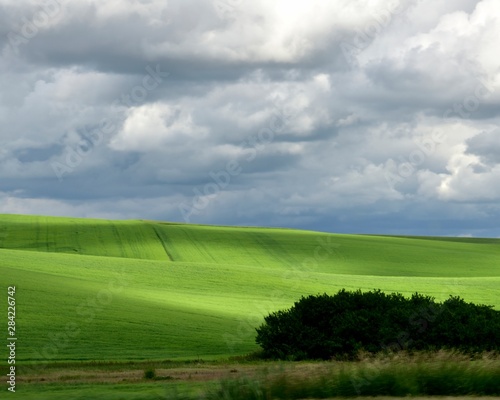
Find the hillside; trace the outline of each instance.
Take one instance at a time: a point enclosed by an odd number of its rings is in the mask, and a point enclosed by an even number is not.
[[[269,311],[289,306],[303,294],[332,293],[341,288],[370,290],[376,288],[410,294],[416,291],[431,295],[441,300],[452,294],[461,296],[470,301],[500,306],[500,239],[477,239],[423,238],[332,234],[284,229],[190,225],[149,221],[116,221],[11,215],[0,215],[0,265],[2,292],[9,285],[16,285],[17,314],[16,318],[21,345],[18,350],[18,360],[148,359],[235,355],[254,350],[255,328]]]

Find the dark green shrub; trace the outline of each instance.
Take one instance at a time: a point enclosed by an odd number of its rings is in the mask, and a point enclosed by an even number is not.
[[[147,379],[154,379],[156,375],[156,372],[154,368],[149,368],[144,371],[144,378]]]
[[[367,292],[350,292],[343,289],[333,296],[325,294],[316,296],[303,297],[288,310],[274,312],[265,317],[265,322],[257,330],[256,342],[262,346],[264,357],[292,360],[311,359],[354,358],[359,351],[377,352],[383,350],[428,350],[446,348],[453,348],[468,352],[500,350],[500,313],[487,306],[468,303],[458,297],[451,297],[443,303],[436,303],[432,297],[415,293],[409,299],[397,293],[386,294],[378,290]]]

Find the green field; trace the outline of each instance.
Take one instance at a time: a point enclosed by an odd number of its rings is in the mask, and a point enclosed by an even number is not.
[[[0,270],[2,294],[7,299],[7,286],[16,286],[17,359],[21,366],[43,365],[47,362],[77,360],[148,360],[218,358],[244,354],[256,350],[255,330],[268,312],[291,306],[302,294],[335,293],[340,288],[369,290],[377,288],[409,295],[417,291],[444,301],[450,294],[459,295],[469,301],[500,307],[500,239],[477,239],[423,238],[332,234],[284,229],[209,226],[143,221],[119,221],[10,215],[0,215]]]

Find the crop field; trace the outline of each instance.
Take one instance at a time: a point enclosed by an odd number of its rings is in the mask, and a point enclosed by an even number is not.
[[[267,313],[289,307],[304,294],[336,293],[340,288],[369,290],[376,289],[408,295],[418,291],[444,301],[449,295],[459,295],[468,301],[500,307],[500,240],[490,239],[376,236],[333,234],[285,229],[191,225],[138,220],[120,221],[11,215],[0,215],[0,264],[1,290],[6,299],[8,286],[16,286],[16,332],[18,339],[16,359],[21,372],[34,373],[56,362],[117,362],[151,360],[223,359],[256,351],[255,330]]]

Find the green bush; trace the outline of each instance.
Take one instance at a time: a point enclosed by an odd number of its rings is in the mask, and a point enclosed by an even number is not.
[[[374,353],[383,350],[416,350],[457,349],[467,352],[500,350],[500,313],[489,306],[467,303],[459,297],[451,297],[442,303],[436,303],[432,297],[415,293],[409,299],[398,293],[386,294],[379,290],[367,292],[356,291],[350,292],[344,289],[332,296],[326,294],[315,296],[303,297],[288,310],[274,312],[265,317],[265,322],[257,330],[256,342],[261,346],[265,357],[290,360],[344,358],[353,359],[360,350]]]
[[[156,372],[154,368],[149,368],[144,371],[144,378],[147,379],[154,379],[156,376]]]

